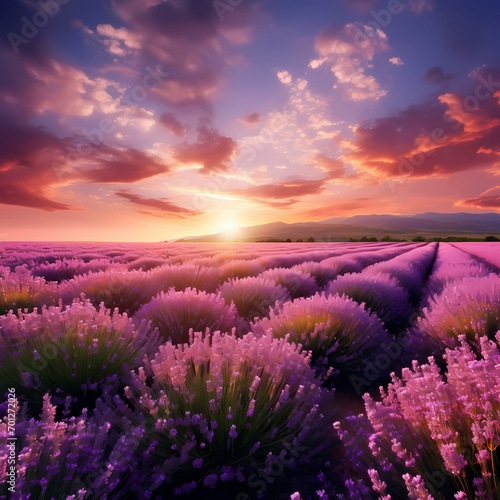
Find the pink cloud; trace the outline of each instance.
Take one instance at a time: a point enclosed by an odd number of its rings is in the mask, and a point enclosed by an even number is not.
[[[58,186],[61,182],[52,166],[53,162],[62,158],[66,146],[65,141],[49,133],[38,127],[10,123],[6,125],[7,120],[3,118],[0,127],[0,135],[2,139],[2,147],[0,151],[0,204],[13,205],[35,208],[47,211],[74,210],[76,207],[50,199],[47,194],[53,188]]]
[[[261,114],[257,112],[253,112],[246,115],[239,120],[248,125],[256,125],[260,123],[262,119],[262,115]]]
[[[374,199],[359,197],[346,200],[343,200],[300,213],[306,217],[321,220],[335,216],[341,216],[346,213],[361,210],[365,208],[373,207]]]
[[[317,154],[314,158],[314,163],[316,167],[320,169],[327,174],[328,179],[336,179],[341,178],[345,176],[345,172],[344,165],[342,161],[338,159],[333,159],[325,155],[321,154]]]
[[[277,76],[281,83],[288,85],[292,83],[292,76],[288,71],[284,70],[281,70],[277,72]]]
[[[76,207],[52,200],[41,194],[33,187],[24,186],[20,183],[2,183],[0,186],[0,204],[12,205],[38,209],[51,212],[57,211],[78,210]]]
[[[176,216],[174,217],[194,216],[202,214],[202,212],[181,207],[170,202],[164,198],[157,199],[155,198],[148,198],[125,191],[118,191],[116,195],[129,201],[134,204],[151,208],[158,210],[161,214],[157,214],[146,211],[138,211],[141,213],[148,215],[159,217],[169,217]]]
[[[116,28],[106,27],[108,39],[117,42],[115,52],[125,51],[126,43],[132,44],[134,52],[142,66],[160,63],[170,75],[152,93],[172,105],[201,107],[205,111],[211,111],[211,100],[220,93],[225,81],[224,73],[228,66],[242,63],[242,56],[236,52],[235,47],[249,42],[252,38],[253,26],[258,18],[262,20],[259,6],[251,3],[243,3],[226,15],[222,23],[212,0],[187,0],[179,2],[132,0],[113,0],[112,4],[116,14],[127,26],[126,32]]]
[[[316,39],[315,48],[320,57],[311,61],[308,65],[314,69],[328,63],[339,84],[343,84],[350,99],[354,101],[369,99],[377,100],[387,94],[374,77],[366,73],[367,63],[373,60],[375,53],[389,49],[387,36],[382,30],[373,28],[359,23],[346,24],[343,28],[330,27],[322,31]]]
[[[139,150],[131,148],[125,149],[114,149],[104,146],[102,146],[96,150],[96,154],[85,161],[94,168],[85,169],[81,168],[75,169],[77,173],[77,177],[88,182],[95,183],[134,183],[158,175],[170,172],[171,168],[162,162]]]
[[[298,203],[300,198],[309,195],[319,195],[324,191],[326,179],[314,180],[306,180],[298,178],[291,178],[291,179],[278,183],[258,185],[246,188],[231,189],[229,194],[256,201],[265,205],[277,208],[285,208]]]
[[[238,151],[238,144],[230,137],[222,135],[214,128],[203,123],[197,128],[198,134],[197,142],[193,143],[183,142],[177,145],[173,149],[173,156],[175,160],[184,165],[196,164],[201,166],[200,173],[205,175],[215,173],[229,171],[233,160],[236,156]]]
[[[168,130],[173,134],[178,137],[184,137],[186,133],[186,130],[183,124],[179,121],[177,119],[173,114],[169,113],[164,113],[159,118],[159,122]]]
[[[463,200],[456,202],[455,205],[467,207],[479,208],[486,209],[491,209],[500,210],[500,186],[495,186],[482,193],[477,197]]]
[[[391,57],[389,60],[390,63],[394,65],[399,66],[404,65],[404,63],[400,57]]]
[[[114,55],[121,56],[129,55],[131,51],[139,49],[141,46],[139,37],[130,32],[127,28],[123,27],[116,29],[109,24],[104,25],[98,25],[96,29],[97,34],[101,36],[104,44],[109,52]]]
[[[110,94],[109,90],[114,87],[115,91],[120,87],[116,82],[102,77],[90,78],[81,70],[67,64],[59,62],[50,55],[50,50],[44,58],[32,58],[30,54],[24,52],[16,54],[0,46],[0,66],[10,68],[0,74],[0,101],[4,113],[11,112],[16,116],[29,117],[47,112],[52,112],[60,116],[72,116],[87,117],[97,112],[106,114],[116,112],[121,102]]]
[[[73,210],[78,209],[68,204],[51,199],[57,188],[76,182],[103,183],[132,183],[171,171],[171,167],[143,152],[132,148],[117,149],[101,144],[90,146],[89,142],[83,137],[60,138],[40,127],[11,123],[5,117],[0,128],[0,135],[4,141],[0,153],[0,204],[15,205],[41,209],[46,211]],[[88,154],[78,154],[79,147]],[[89,149],[82,148],[85,140]]]

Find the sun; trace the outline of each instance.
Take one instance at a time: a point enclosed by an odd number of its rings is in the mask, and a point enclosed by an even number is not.
[[[228,219],[223,219],[218,223],[219,231],[221,234],[223,240],[228,241],[233,241],[237,240],[240,230],[241,225],[235,219],[232,218]]]
[[[228,233],[235,233],[239,228],[239,224],[234,220],[227,220],[223,222],[223,232]]]

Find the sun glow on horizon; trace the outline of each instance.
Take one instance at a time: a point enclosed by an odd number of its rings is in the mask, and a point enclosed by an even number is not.
[[[242,226],[239,221],[233,218],[226,218],[228,219],[223,219],[219,221],[216,225],[218,229],[217,232],[222,233],[223,238],[227,240],[236,240],[239,234],[239,231]]]

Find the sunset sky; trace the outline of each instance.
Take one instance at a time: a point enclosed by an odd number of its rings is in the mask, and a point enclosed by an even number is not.
[[[500,45],[500,4],[495,0],[268,0],[261,2],[250,0],[4,0],[0,8],[0,240],[157,241],[275,221],[302,222],[373,213],[410,214],[426,212],[495,212],[500,210]]]

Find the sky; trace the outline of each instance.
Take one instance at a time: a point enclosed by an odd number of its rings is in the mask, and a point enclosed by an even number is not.
[[[0,241],[162,241],[277,221],[295,223],[366,214],[413,214],[427,212],[499,212],[500,206],[500,70],[498,21],[500,5],[496,0],[265,0],[4,0],[0,12]]]

